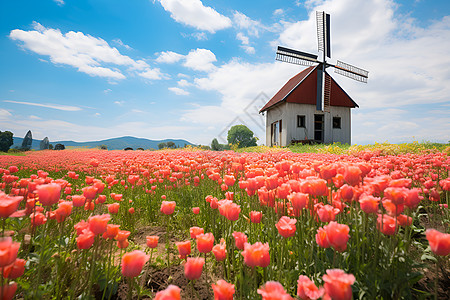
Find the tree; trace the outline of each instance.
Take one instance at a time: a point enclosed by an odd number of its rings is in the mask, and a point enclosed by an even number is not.
[[[176,144],[172,141],[168,141],[167,143],[167,147],[170,148],[176,148]]]
[[[32,134],[30,129],[26,134],[23,140],[22,145],[22,150],[26,150],[26,151],[31,149],[32,145]]]
[[[54,147],[53,144],[49,144],[49,148],[47,149],[52,150],[53,150]]]
[[[227,139],[229,144],[238,145],[238,148],[248,147],[257,145],[256,143],[257,139],[253,136],[254,134],[251,130],[244,125],[236,125],[231,127],[228,133]]]
[[[48,137],[45,137],[40,143],[40,150],[45,150],[49,149],[49,141]]]
[[[54,150],[65,150],[65,146],[62,144],[59,143],[54,146]]]
[[[13,144],[13,133],[9,131],[3,131],[5,132],[0,131],[0,151],[7,152]]]
[[[211,143],[211,149],[214,151],[222,151],[224,149],[223,145],[219,144],[218,140],[215,138],[214,138]]]
[[[107,150],[107,145],[103,144],[99,146],[99,149],[102,150]]]
[[[162,149],[167,148],[167,144],[164,142],[162,142],[158,144],[158,149]]]

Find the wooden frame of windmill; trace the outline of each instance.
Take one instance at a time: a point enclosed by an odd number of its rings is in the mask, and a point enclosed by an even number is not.
[[[336,73],[367,84],[369,72],[338,60],[335,65],[327,62],[326,57],[331,58],[330,29],[330,15],[323,12],[316,12],[318,45],[318,49],[321,55],[321,59],[316,55],[278,46],[276,60],[310,67],[292,77],[261,109],[259,113],[266,113],[266,145],[271,146],[286,146],[294,142],[333,143],[338,142],[345,144],[351,144],[351,108],[359,107],[328,73],[326,69],[330,67],[334,68]]]

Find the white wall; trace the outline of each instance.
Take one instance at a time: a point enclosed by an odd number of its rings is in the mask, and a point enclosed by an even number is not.
[[[306,104],[290,103],[283,102],[265,112],[266,114],[266,145],[271,146],[271,124],[276,121],[282,120],[281,146],[286,146],[293,140],[303,140],[307,139],[312,140],[314,139],[314,114],[324,114],[324,143],[332,143],[337,142],[351,144],[351,109],[347,107],[330,107],[330,112],[318,112],[315,105]],[[332,129],[332,117],[341,117],[341,129]],[[305,115],[305,128],[301,128],[297,127],[297,115]]]

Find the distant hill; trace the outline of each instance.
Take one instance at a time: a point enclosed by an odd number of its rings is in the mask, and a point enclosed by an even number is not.
[[[128,136],[123,137],[115,138],[97,141],[81,142],[69,141],[49,141],[54,146],[59,143],[64,145],[66,147],[76,147],[95,148],[101,145],[106,145],[109,150],[122,150],[127,147],[130,147],[134,149],[140,148],[147,149],[153,148],[154,149],[158,149],[158,144],[162,142],[166,143],[170,141],[174,142],[178,147],[183,147],[186,145],[195,145],[183,139],[173,139],[155,140],[151,140],[143,138],[139,138]],[[23,138],[17,137],[13,137],[14,141],[12,148],[16,147],[21,147]],[[40,145],[41,140],[33,139],[32,144],[32,149],[36,150],[40,150]]]

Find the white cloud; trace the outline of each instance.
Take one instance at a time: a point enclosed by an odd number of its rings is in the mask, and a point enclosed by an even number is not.
[[[13,40],[22,42],[23,48],[34,52],[40,55],[49,56],[51,62],[58,65],[66,65],[71,66],[86,74],[93,76],[105,77],[111,80],[118,80],[126,78],[122,71],[117,67],[125,67],[129,71],[145,71],[150,68],[148,64],[142,60],[134,60],[127,56],[123,55],[115,48],[110,46],[105,40],[88,35],[81,32],[70,31],[64,34],[58,29],[47,28],[36,22],[32,22],[34,30],[27,31],[16,29],[11,31],[9,37]]]
[[[30,102],[19,101],[7,100],[3,100],[3,102],[26,105],[32,106],[36,106],[41,107],[48,108],[65,111],[81,111],[82,109],[80,107],[63,105],[55,104],[46,104]]]
[[[32,119],[36,120],[40,120],[43,119],[39,117],[34,115],[30,115],[29,118]]]
[[[159,0],[159,1],[165,10],[171,13],[171,16],[176,22],[202,30],[214,33],[215,31],[231,27],[231,20],[217,12],[213,8],[204,6],[200,0]]]
[[[65,3],[64,0],[54,0],[54,1],[58,6],[62,6],[66,4]]]
[[[159,53],[159,54],[155,61],[159,63],[175,63],[179,61],[184,58],[184,55],[171,51],[166,51]]]
[[[121,106],[124,106],[122,105],[126,102],[124,101],[114,101],[114,104]]]
[[[216,57],[215,57],[214,53],[209,50],[205,49],[198,49],[194,50],[191,50],[187,56],[186,54],[186,60],[184,64],[183,63],[184,66],[192,69],[198,71],[206,71],[206,72],[214,70],[216,68],[213,63],[213,62],[217,61]]]
[[[102,91],[104,92],[102,93],[107,94],[109,93],[113,90],[109,89],[106,89]]]
[[[146,113],[144,111],[137,109],[131,109],[131,112],[134,113]]]
[[[169,77],[169,75],[162,73],[159,68],[152,68],[154,69],[149,68],[144,72],[138,73],[138,75],[144,78],[152,80],[168,79]]]
[[[233,21],[237,28],[242,30],[246,30],[248,34],[254,36],[258,37],[259,35],[260,30],[264,30],[266,28],[258,21],[253,20],[241,12],[235,11],[233,15]]]
[[[280,8],[278,9],[276,9],[273,13],[273,15],[277,16],[282,15],[284,14],[284,10]]]
[[[182,87],[187,87],[193,85],[186,80],[184,79],[182,79],[178,81],[177,84]]]
[[[95,117],[97,117],[101,116],[101,114],[97,112],[97,113],[94,114]]]
[[[120,46],[124,47],[125,49],[129,50],[133,49],[128,45],[123,43],[121,39],[114,39],[113,42]]]
[[[182,89],[178,87],[169,87],[168,90],[169,90],[177,95],[189,95],[189,92]]]
[[[8,111],[4,109],[1,109],[0,107],[0,120],[7,119],[13,115]]]
[[[242,33],[240,31],[236,36],[237,39],[241,41],[242,45],[240,47],[244,49],[248,54],[254,54],[255,52],[255,48],[249,45],[249,38]]]

